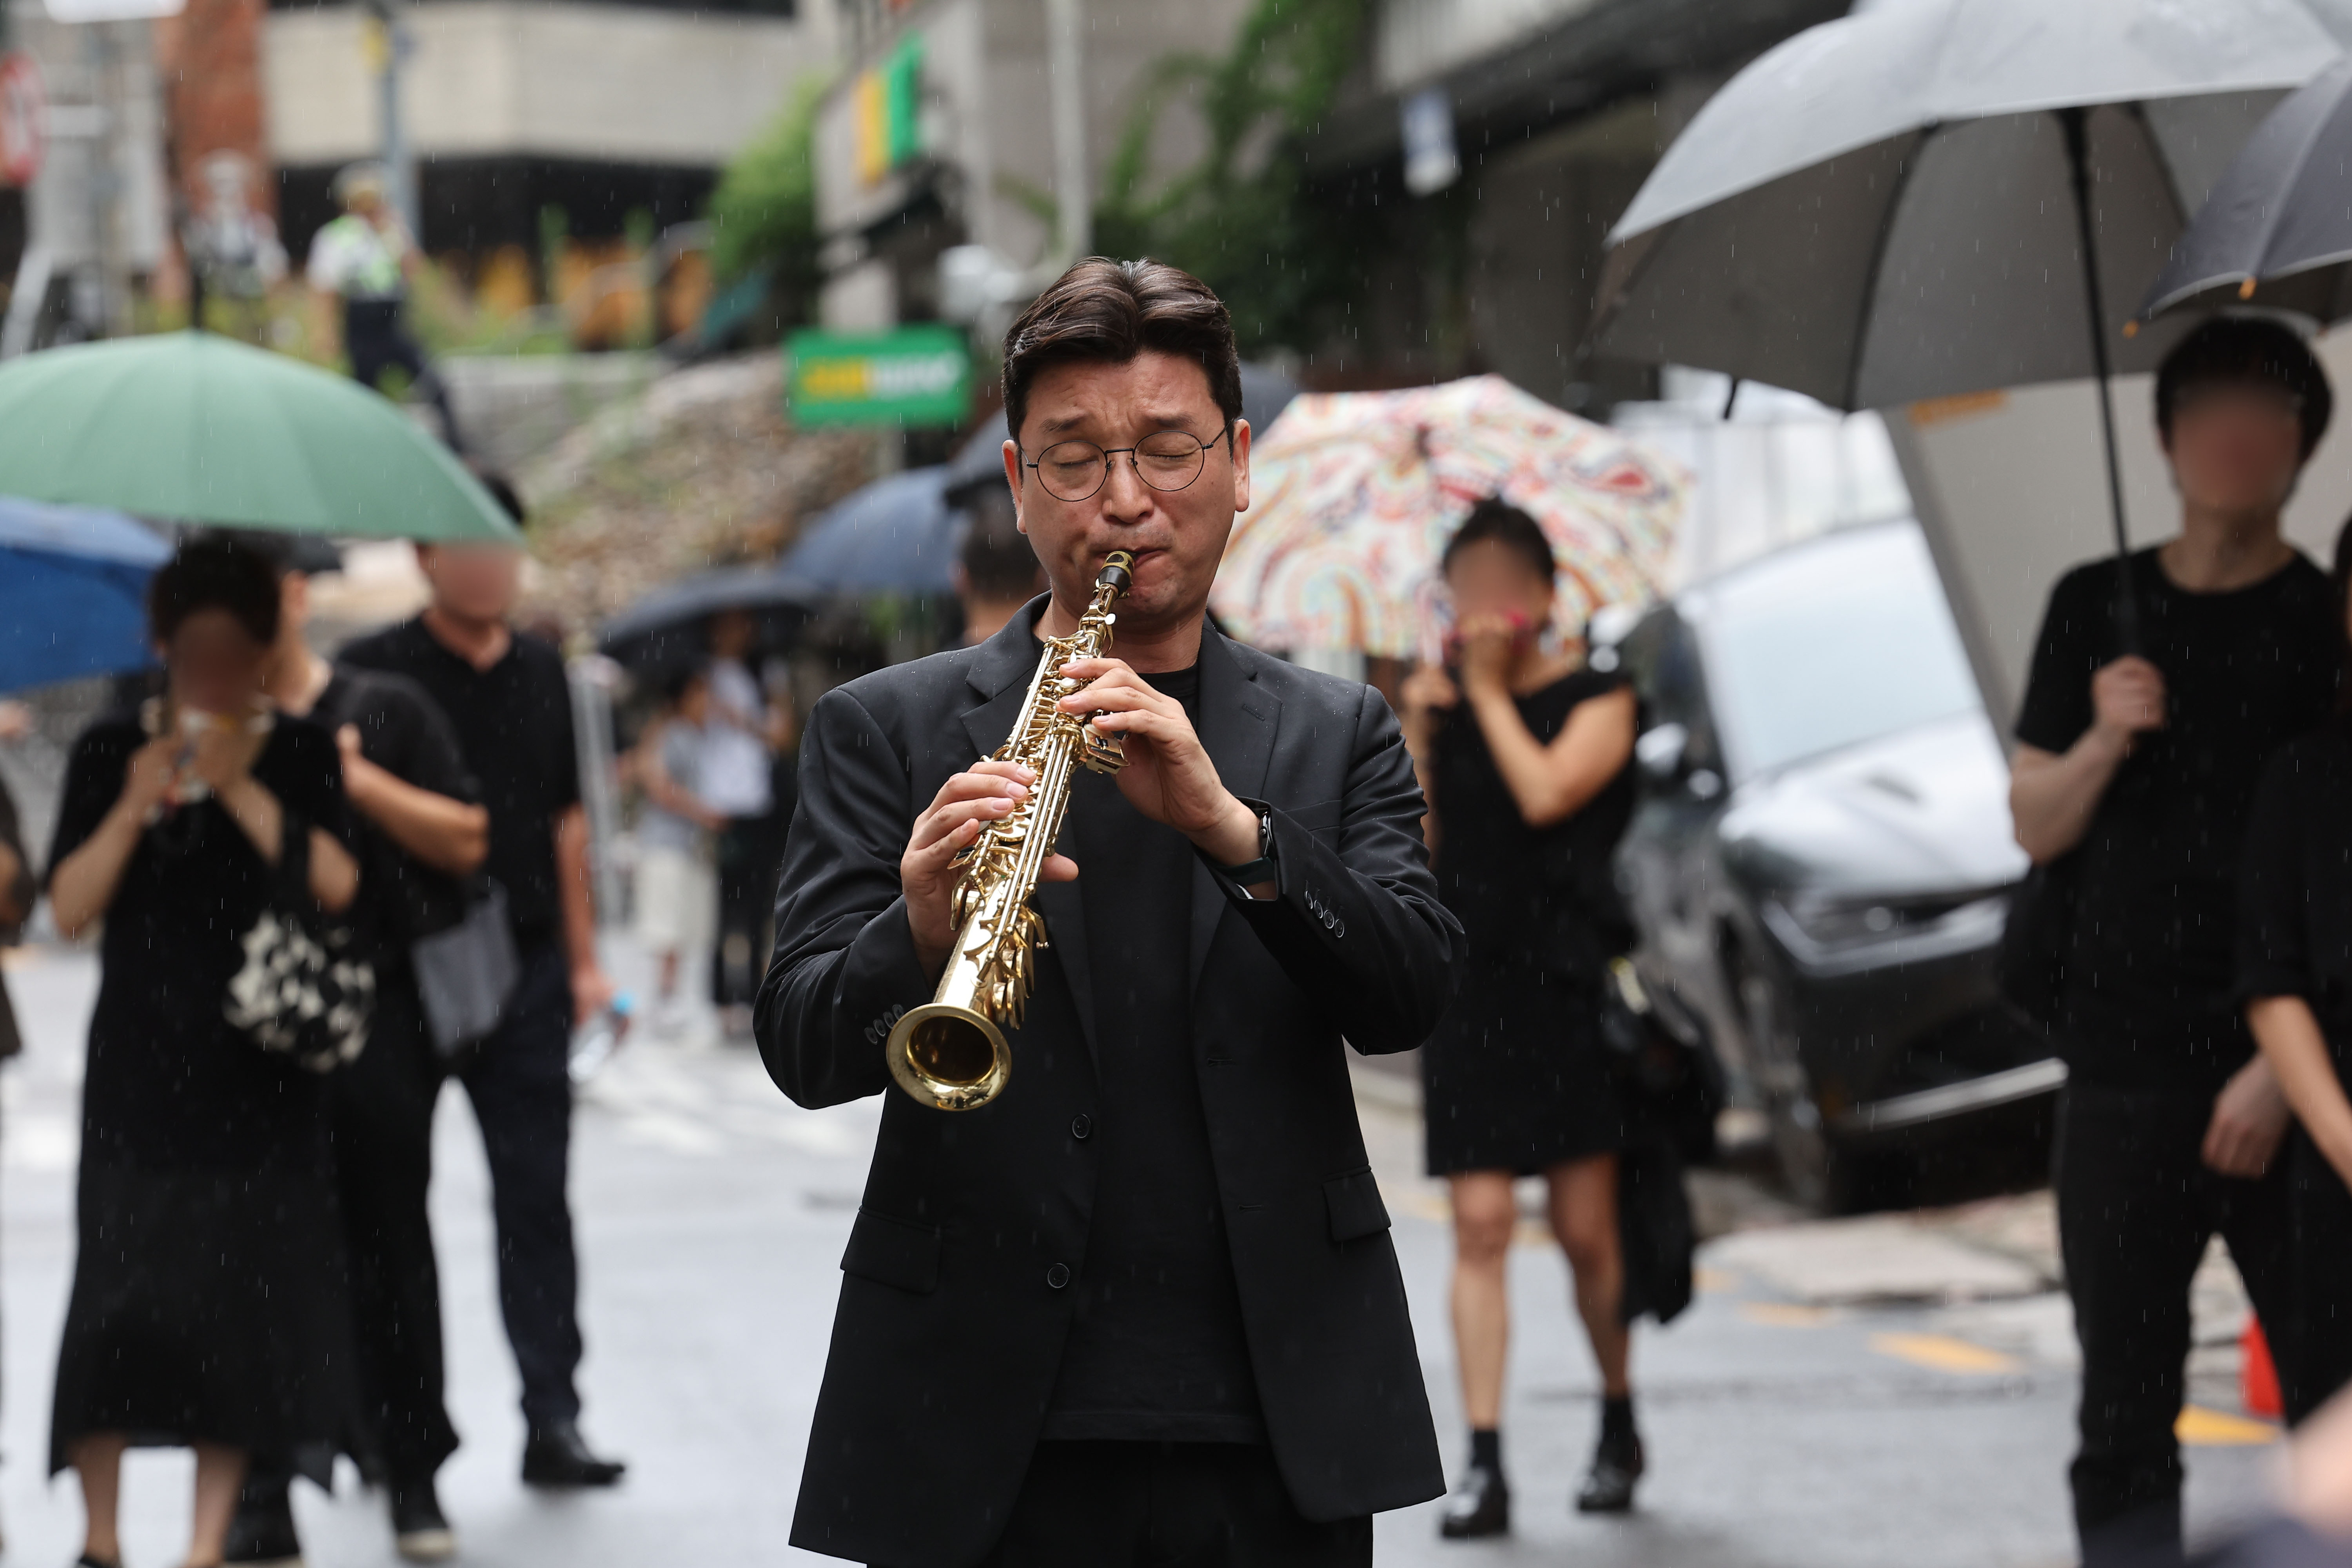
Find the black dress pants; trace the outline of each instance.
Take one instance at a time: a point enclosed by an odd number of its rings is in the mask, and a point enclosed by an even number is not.
[[[2221,1234],[2286,1373],[2295,1339],[2287,1162],[2282,1159],[2259,1181],[2225,1178],[2203,1164],[2200,1151],[2212,1110],[2210,1096],[2075,1082],[2067,1087],[2060,1113],[2054,1182],[2063,1255],[2083,1359],[2080,1446],[2070,1474],[2084,1566],[2179,1561],[2181,1464],[2174,1427],[2184,1399],[2185,1363],[2190,1345],[2189,1284],[2211,1235]]]
[[[775,817],[730,818],[716,836],[715,855],[719,903],[712,956],[711,998],[718,1007],[751,1006],[764,976],[768,927],[775,902],[778,857]]]
[[[359,1384],[369,1455],[396,1480],[429,1477],[458,1445],[446,1406],[442,1322],[436,1254],[428,1212],[434,1114],[443,1071],[410,976],[404,969],[383,974],[370,1041],[359,1059],[336,1075],[331,1109],[339,1194],[351,1260]]]
[[[2298,1124],[2283,1156],[2290,1184],[2293,1223],[2293,1281],[2299,1320],[2295,1342],[2280,1367],[2283,1401],[2290,1421],[2299,1421],[2352,1382],[2352,1192]]]
[[[532,1427],[576,1418],[581,1406],[572,1378],[583,1352],[577,1320],[577,1266],[567,1193],[569,1134],[572,1102],[568,1057],[572,1009],[567,966],[560,945],[551,942],[526,948],[515,992],[499,1030],[455,1061],[452,1071],[465,1086],[480,1127],[491,1178],[501,1312],[522,1385],[521,1410]]]
[[[1261,1445],[1139,1441],[1039,1442],[1003,1535],[981,1568],[1368,1568],[1372,1562],[1372,1525],[1370,1516],[1322,1523],[1305,1520],[1293,1504],[1268,1448]]]
[[[354,380],[378,392],[384,373],[395,367],[404,371],[417,393],[430,402],[442,423],[445,441],[456,451],[465,450],[446,386],[405,327],[402,301],[391,300],[346,300],[343,314],[345,349]]]

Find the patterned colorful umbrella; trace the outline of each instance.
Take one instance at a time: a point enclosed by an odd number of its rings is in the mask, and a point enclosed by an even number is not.
[[[1235,635],[1261,646],[1288,650],[1348,647],[1374,656],[1410,657],[1428,652],[1440,621],[1438,560],[1445,541],[1477,501],[1494,495],[1534,515],[1551,538],[1559,563],[1559,629],[1574,635],[1600,605],[1644,602],[1660,593],[1693,478],[1680,465],[1608,428],[1565,413],[1491,374],[1409,392],[1304,395],[1295,401],[1253,453],[1253,507],[1238,518],[1212,598],[1212,609]]]

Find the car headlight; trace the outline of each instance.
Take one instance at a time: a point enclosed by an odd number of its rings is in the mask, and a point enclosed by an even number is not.
[[[1774,901],[1769,908],[1795,927],[1807,942],[1819,948],[1848,948],[1902,938],[1938,925],[1958,911],[1982,904],[1999,903],[1999,896],[1974,891],[1906,899],[1880,898],[1857,899],[1801,894],[1783,901]]]

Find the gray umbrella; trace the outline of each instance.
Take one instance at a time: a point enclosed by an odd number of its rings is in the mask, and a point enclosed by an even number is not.
[[[2148,294],[2143,316],[2235,300],[2295,311],[2327,324],[2352,313],[2352,59],[2336,63],[2290,97],[2263,121],[2214,186]]]
[[[1876,407],[1992,388],[2152,368],[2186,322],[2124,337],[2121,329],[2200,195],[2263,112],[2343,53],[2298,0],[1898,0],[1801,33],[1752,63],[1715,96],[1668,151],[1615,229],[1589,346],[1611,356],[1700,366],[1796,390],[1843,409]],[[2111,427],[2107,467],[2119,549],[2124,538]]]

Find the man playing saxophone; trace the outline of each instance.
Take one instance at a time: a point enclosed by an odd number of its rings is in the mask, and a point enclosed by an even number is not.
[[[1417,830],[1423,807],[1395,720],[1378,694],[1231,643],[1205,622],[1206,597],[1236,513],[1249,505],[1249,440],[1228,313],[1202,283],[1171,267],[1089,259],[1070,269],[1015,322],[1005,340],[1006,480],[1052,588],[986,643],[869,675],[828,694],[811,713],[757,1032],[768,1070],[791,1098],[811,1107],[886,1093],[877,1152],[842,1265],[845,1278],[792,1538],[802,1548],[891,1568],[1111,1568],[1142,1562],[1300,1568],[1370,1563],[1372,1513],[1438,1496],[1444,1482],[1387,1219],[1356,1121],[1343,1041],[1375,1053],[1417,1045],[1446,1004],[1463,936],[1437,899]],[[899,1019],[930,1000],[951,955],[961,856],[1039,781],[1013,760],[985,761],[1014,730],[1047,639],[1074,634],[1114,550],[1132,556],[1109,654],[1064,664],[1058,706],[1121,743],[1123,767],[1070,774],[1066,818],[1031,902],[1045,928],[1002,1092],[963,1111],[894,1091],[885,1048]]]

